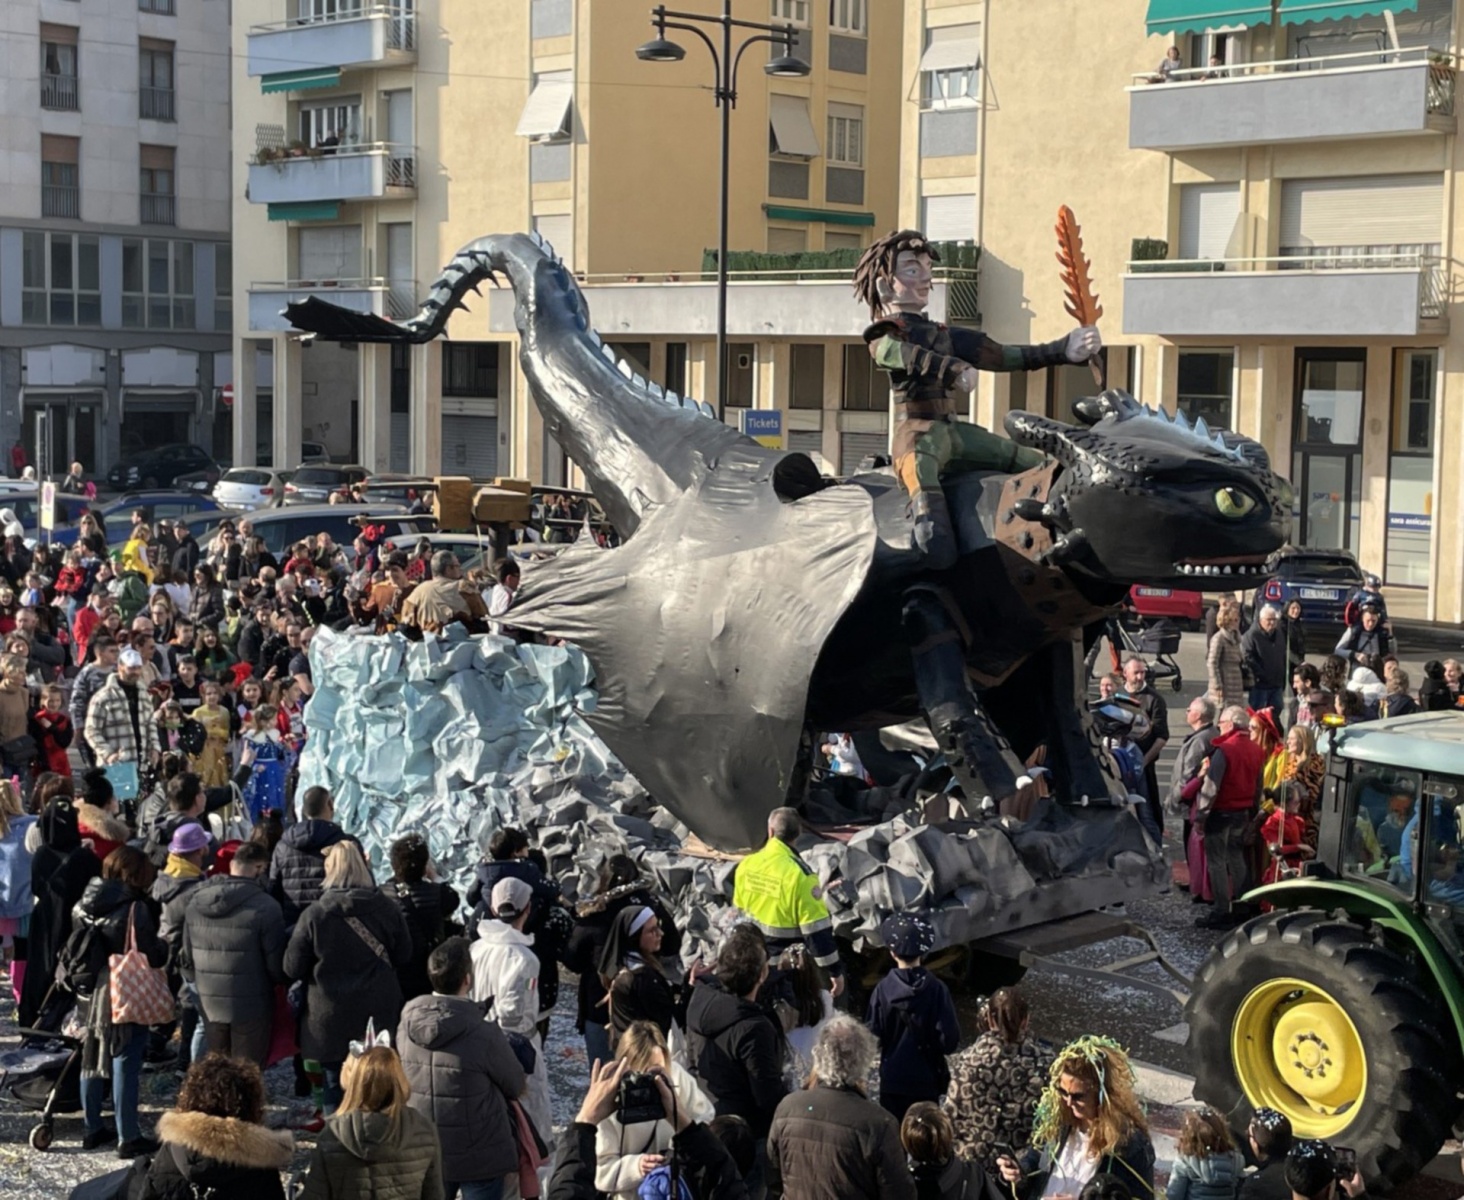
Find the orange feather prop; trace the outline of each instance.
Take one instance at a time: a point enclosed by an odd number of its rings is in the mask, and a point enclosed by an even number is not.
[[[1081,230],[1070,207],[1060,206],[1056,228],[1058,243],[1057,259],[1062,268],[1061,276],[1066,295],[1065,310],[1081,325],[1094,325],[1103,314],[1103,309],[1092,289],[1092,281],[1089,273],[1090,263],[1084,255]]]

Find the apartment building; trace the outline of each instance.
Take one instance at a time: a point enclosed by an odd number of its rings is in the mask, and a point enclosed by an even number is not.
[[[0,441],[8,448],[18,439],[42,469],[62,473],[73,459],[98,474],[127,452],[168,442],[195,442],[224,453],[230,441],[223,385],[230,379],[231,261],[229,242],[229,155],[228,5],[211,3],[175,5],[171,0],[7,0],[0,47],[7,68],[0,86],[0,425]]]
[[[447,340],[413,350],[300,342],[278,314],[288,300],[315,293],[369,312],[402,317],[456,249],[483,233],[538,229],[583,281],[596,327],[639,372],[685,394],[714,395],[715,290],[706,251],[717,244],[719,132],[711,59],[695,34],[671,32],[687,49],[681,63],[642,62],[635,49],[655,35],[644,0],[420,0],[412,6],[331,0],[235,0],[235,183],[238,305],[236,439],[241,452],[294,463],[302,436],[376,469],[525,474],[550,483],[573,478],[562,452],[545,437],[517,364],[511,296],[497,292],[450,320]],[[783,49],[755,43],[740,55],[730,149],[729,421],[746,407],[785,409],[789,441],[837,466],[885,444],[887,397],[857,339],[866,318],[850,297],[848,256],[896,222],[903,10],[899,4],[856,0],[738,0],[736,17],[793,24],[806,78],[770,78],[763,66]],[[687,0],[680,10],[715,15],[721,0]]]
[[[1296,543],[1350,549],[1388,584],[1391,605],[1417,616],[1457,622],[1464,617],[1464,505],[1456,463],[1464,446],[1464,348],[1457,325],[1456,87],[1460,15],[1453,0],[1125,0],[1099,5],[1066,0],[1044,6],[906,0],[905,92],[922,100],[904,121],[901,208],[903,219],[980,241],[982,326],[1000,340],[1047,340],[1070,328],[1052,255],[1055,208],[1068,203],[1079,216],[1103,305],[1111,378],[1146,400],[1258,438],[1296,487]],[[977,419],[995,425],[1011,407],[1067,416],[1070,399],[1092,387],[1083,370],[1059,369],[1031,376],[987,377],[973,405]],[[1170,46],[1178,46],[1182,68],[1159,70]]]

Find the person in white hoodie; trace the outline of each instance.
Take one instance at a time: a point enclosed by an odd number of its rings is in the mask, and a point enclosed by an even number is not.
[[[537,1026],[540,1015],[538,983],[541,963],[532,948],[534,936],[523,932],[531,911],[533,895],[531,887],[520,878],[501,878],[489,894],[492,917],[480,920],[472,950],[472,998],[484,1007],[486,1019],[494,1019],[505,1032],[522,1035],[535,1050],[535,1062],[522,1103],[526,1114],[546,1143],[553,1139],[547,1067]]]
[[[618,1110],[597,1124],[595,1189],[612,1197],[634,1200],[645,1177],[664,1164],[676,1131],[664,1117],[623,1124]],[[691,1123],[710,1123],[716,1114],[715,1107],[690,1074],[672,1058],[663,1032],[651,1021],[635,1021],[624,1031],[616,1045],[617,1056],[626,1063],[626,1072],[662,1074],[668,1082],[680,1117]]]

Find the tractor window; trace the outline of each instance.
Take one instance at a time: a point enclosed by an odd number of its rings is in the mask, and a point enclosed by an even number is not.
[[[1418,772],[1388,768],[1358,767],[1350,791],[1354,806],[1346,836],[1343,867],[1346,874],[1364,877],[1375,883],[1384,883],[1410,898],[1414,892],[1413,858],[1417,834],[1417,814],[1421,780]]]
[[[1427,797],[1429,812],[1427,839],[1423,860],[1428,886],[1428,899],[1451,905],[1457,921],[1464,912],[1464,850],[1461,846],[1460,820],[1464,818],[1464,808],[1454,787],[1449,786]]]

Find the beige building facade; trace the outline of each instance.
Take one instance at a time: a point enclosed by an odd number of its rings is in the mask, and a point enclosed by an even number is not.
[[[597,329],[640,373],[700,399],[714,394],[715,293],[707,250],[716,245],[719,115],[712,98],[713,63],[693,34],[678,34],[688,53],[680,64],[642,62],[634,51],[655,35],[641,0],[422,0],[410,7],[317,0],[238,0],[235,10],[236,302],[236,420],[237,459],[296,463],[302,438],[377,470],[523,475],[548,483],[573,482],[572,469],[542,428],[517,363],[511,296],[497,291],[450,320],[447,340],[411,350],[301,342],[278,314],[287,301],[313,294],[384,316],[407,316],[426,284],[462,245],[486,233],[537,229],[583,281]],[[753,44],[741,57],[732,127],[730,185],[729,421],[746,407],[785,409],[788,443],[822,456],[831,470],[883,447],[889,424],[883,392],[857,337],[865,319],[849,294],[849,267],[829,268],[825,252],[855,253],[897,220],[903,10],[899,4],[867,0],[760,0],[736,5],[738,18],[793,24],[806,78],[770,78],[763,65],[782,50]],[[718,0],[687,0],[682,10],[717,14]]]
[[[1317,4],[1120,0],[1102,5],[1060,0],[1037,12],[1025,5],[907,0],[904,37],[905,95],[920,99],[903,110],[900,214],[907,223],[967,222],[944,233],[969,235],[982,246],[979,306],[983,328],[1001,341],[1048,340],[1069,327],[1053,257],[1055,209],[1066,202],[1080,219],[1102,302],[1111,379],[1142,399],[1260,439],[1297,491],[1295,542],[1350,551],[1384,580],[1396,611],[1453,623],[1464,619],[1464,502],[1457,467],[1464,437],[1464,351],[1458,311],[1455,88],[1460,16],[1453,0]],[[1070,399],[1092,388],[1086,370],[1062,369],[1025,377],[986,376],[973,405],[975,419],[995,426],[1013,406],[1068,417]],[[980,64],[968,81],[953,76],[951,64],[975,56]],[[1178,47],[1179,63],[1160,67],[1170,46]]]

